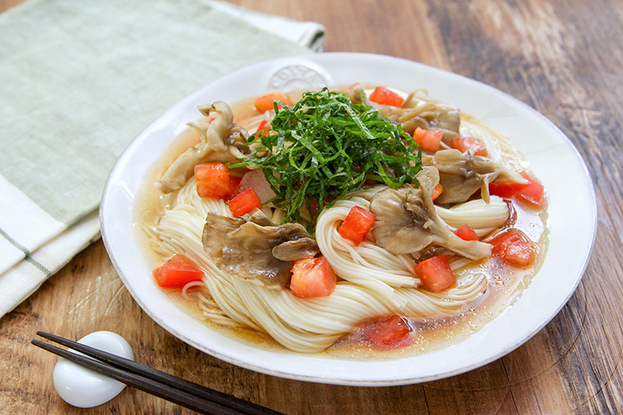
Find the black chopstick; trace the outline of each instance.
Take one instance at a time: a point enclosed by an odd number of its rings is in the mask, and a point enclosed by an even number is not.
[[[267,408],[171,375],[95,348],[72,341],[49,333],[38,331],[37,335],[83,353],[98,360],[83,356],[37,340],[33,339],[32,344],[65,358],[75,363],[124,383],[129,386],[139,389],[201,413],[219,415],[247,414],[260,415],[279,415],[280,413]]]

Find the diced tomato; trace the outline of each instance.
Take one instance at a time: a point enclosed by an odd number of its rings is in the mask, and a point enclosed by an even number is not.
[[[235,196],[227,202],[232,213],[233,217],[238,217],[243,215],[252,211],[256,208],[261,209],[262,205],[260,200],[255,191],[251,187]]]
[[[536,257],[536,246],[531,242],[518,231],[514,229],[509,229],[497,235],[492,239],[488,241],[492,246],[492,255],[499,257],[510,264],[515,266],[524,267],[531,265],[534,261]]]
[[[443,192],[443,186],[441,183],[437,183],[431,194],[431,197],[433,201],[437,199]]]
[[[258,111],[262,113],[269,111],[274,109],[274,101],[281,101],[284,105],[288,106],[289,104],[288,100],[284,94],[280,93],[270,93],[265,95],[258,97],[255,102],[255,106]]]
[[[527,181],[527,183],[519,183],[508,181],[499,181],[489,184],[489,190],[490,194],[509,199],[515,197],[521,201],[538,208],[542,208],[544,201],[544,187],[533,178],[523,171],[521,174]]]
[[[363,333],[371,342],[380,348],[388,350],[408,346],[413,343],[413,339],[411,335],[411,329],[404,319],[396,314],[363,326]]]
[[[515,182],[507,181],[499,181],[497,182],[489,183],[489,193],[492,195],[498,196],[505,199],[510,199],[516,194],[526,185],[524,184]]]
[[[326,297],[333,293],[336,287],[337,277],[325,257],[321,256],[316,258],[305,258],[294,261],[292,272],[292,276],[290,284],[290,288],[294,296],[301,298],[305,298]]]
[[[194,281],[201,281],[205,273],[191,260],[185,256],[177,253],[173,258],[158,268],[154,269],[152,273],[158,285],[163,288],[182,288],[188,283]]]
[[[466,224],[463,224],[462,226],[458,228],[455,232],[456,235],[462,239],[468,241],[478,241],[479,239],[475,231]]]
[[[523,171],[522,175],[529,183],[518,192],[517,197],[521,200],[529,204],[539,208],[543,208],[544,196],[544,187],[533,178]]]
[[[206,163],[195,166],[194,172],[198,195],[203,198],[209,198],[226,199],[230,197],[235,193],[240,180],[230,175],[228,167],[221,163]]]
[[[258,127],[257,131],[255,132],[265,131],[260,135],[265,136],[269,134],[271,129],[270,125],[266,120],[262,120],[262,121]]]
[[[360,244],[371,229],[374,223],[376,216],[371,212],[358,206],[354,206],[349,212],[339,228],[339,232],[342,237],[350,240],[357,246]]]
[[[404,99],[399,95],[385,87],[379,86],[375,88],[375,89],[369,97],[370,101],[372,101],[382,105],[386,105],[390,106],[401,107],[404,103]]]
[[[496,235],[496,236],[486,242],[494,246],[501,244],[513,236],[517,232],[513,229],[508,229]]]
[[[464,153],[469,150],[473,150],[474,155],[481,156],[487,156],[488,152],[485,146],[481,141],[471,137],[460,137],[453,139],[450,143],[451,147],[460,151]]]
[[[443,131],[440,129],[432,130],[434,131],[424,129],[417,127],[413,134],[414,139],[420,146],[423,150],[431,152],[435,152],[439,150],[440,145],[443,135]]]
[[[423,286],[429,291],[436,293],[452,287],[456,284],[456,278],[450,267],[446,255],[439,255],[420,262],[415,267],[415,273],[421,281]]]

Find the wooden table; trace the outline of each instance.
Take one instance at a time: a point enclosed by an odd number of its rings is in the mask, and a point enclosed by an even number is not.
[[[396,387],[372,388],[334,386],[293,381],[256,373],[225,363],[189,347],[153,322],[136,304],[118,277],[100,240],[87,248],[20,306],[0,320],[0,412],[20,414],[94,414],[191,413],[182,408],[128,387],[116,399],[98,408],[83,410],[68,406],[54,391],[51,375],[57,358],[28,344],[37,329],[76,338],[96,330],[110,330],[120,333],[132,344],[141,362],[288,414],[538,414],[599,414],[623,412],[623,281],[623,202],[622,198],[623,146],[623,2],[614,0],[503,0],[499,1],[473,0],[311,1],[239,0],[233,2],[254,10],[322,23],[328,31],[324,51],[370,52],[407,58],[483,81],[529,104],[550,119],[573,141],[586,161],[595,185],[599,215],[597,235],[591,260],[579,288],[557,317],[525,345],[501,359],[469,373],[434,382]],[[6,10],[21,0],[2,0],[0,10]]]

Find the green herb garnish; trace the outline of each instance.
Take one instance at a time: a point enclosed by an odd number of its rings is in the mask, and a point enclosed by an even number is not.
[[[262,169],[276,196],[272,201],[275,206],[285,210],[284,222],[295,222],[299,220],[301,207],[305,207],[311,212],[317,210],[317,214],[347,194],[365,187],[368,178],[395,187],[408,183],[417,183],[416,174],[421,168],[421,153],[413,138],[404,132],[400,124],[382,117],[378,111],[365,103],[353,105],[347,95],[324,88],[321,92],[306,92],[291,109],[276,101],[275,106],[276,115],[272,121],[270,134],[262,135],[265,131],[253,134],[249,139],[249,145],[258,145],[253,154],[242,162],[231,167],[258,166]]]

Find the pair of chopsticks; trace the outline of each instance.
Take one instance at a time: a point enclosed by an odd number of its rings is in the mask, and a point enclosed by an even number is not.
[[[130,386],[201,413],[217,415],[238,415],[242,414],[265,415],[284,415],[270,409],[203,386],[137,363],[131,360],[45,332],[37,331],[37,335],[80,352],[90,357],[84,356],[35,339],[31,340],[32,344],[60,356],[77,364]]]

